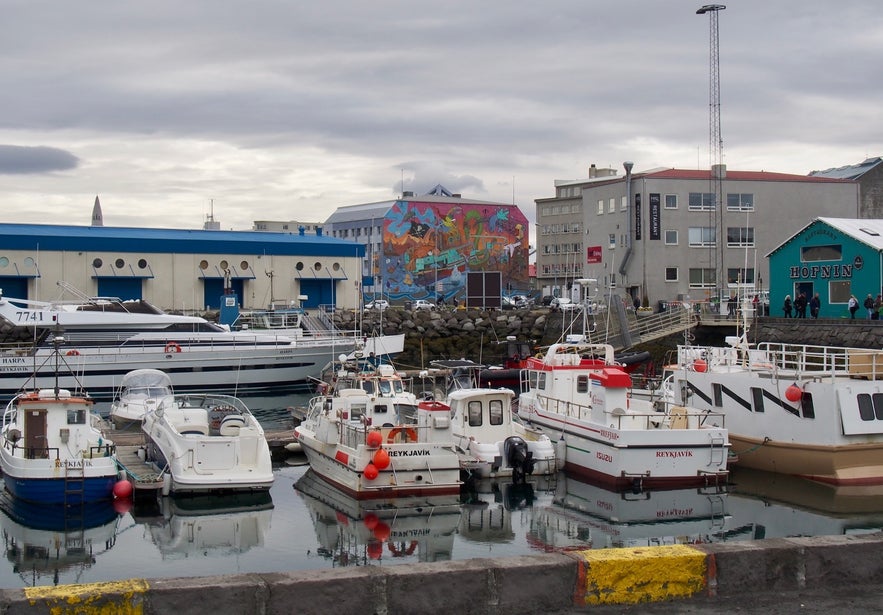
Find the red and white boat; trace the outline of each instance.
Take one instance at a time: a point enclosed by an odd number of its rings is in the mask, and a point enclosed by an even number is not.
[[[314,397],[311,401],[304,420],[295,430],[295,434],[314,472],[349,496],[358,499],[413,495],[421,496],[455,494],[460,490],[460,456],[454,451],[450,407],[440,402],[431,400],[418,401],[414,395],[403,388],[401,378],[390,365],[380,365],[375,370],[348,376],[349,388],[336,388],[331,394]]]
[[[654,402],[631,397],[632,378],[615,362],[613,347],[605,344],[561,343],[550,346],[546,354],[529,358],[525,374],[527,391],[520,395],[518,415],[529,424],[541,429],[554,441],[560,441],[563,448],[565,470],[614,487],[683,487],[713,484],[726,478],[729,445],[728,433],[721,414],[663,401]]]

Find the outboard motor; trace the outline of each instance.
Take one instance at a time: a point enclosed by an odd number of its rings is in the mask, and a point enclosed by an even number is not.
[[[533,454],[529,449],[524,439],[518,436],[510,436],[504,442],[504,453],[507,464],[513,469],[513,483],[521,483],[525,482],[526,476],[532,474],[535,463],[533,458]]]

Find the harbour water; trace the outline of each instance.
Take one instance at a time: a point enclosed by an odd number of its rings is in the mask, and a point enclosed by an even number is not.
[[[722,542],[792,536],[813,536],[883,531],[883,489],[837,489],[793,478],[735,469],[727,488],[614,493],[564,475],[531,481],[526,487],[488,481],[469,486],[459,497],[383,502],[357,502],[340,494],[310,472],[302,456],[293,456],[275,469],[276,481],[269,493],[259,497],[167,498],[137,502],[132,508],[116,502],[86,508],[82,520],[3,498],[0,515],[5,561],[0,562],[0,587],[6,588],[128,579],[307,570],[362,565],[380,566],[581,549],[683,543]],[[304,399],[246,400],[267,428],[283,428],[289,419],[286,407]]]

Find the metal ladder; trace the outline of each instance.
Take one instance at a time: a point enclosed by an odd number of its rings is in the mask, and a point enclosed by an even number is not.
[[[84,504],[85,486],[85,470],[83,466],[71,466],[65,465],[64,493],[64,505],[68,507],[77,505],[81,506]]]

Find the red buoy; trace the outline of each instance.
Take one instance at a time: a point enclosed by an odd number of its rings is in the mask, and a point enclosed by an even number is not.
[[[378,469],[382,470],[387,468],[390,464],[390,458],[388,452],[381,448],[374,454],[373,459],[373,463]]]
[[[378,468],[372,463],[368,463],[364,469],[363,472],[364,477],[369,480],[375,480],[379,474]]]
[[[693,363],[693,369],[697,372],[702,373],[706,372],[707,368],[707,362],[703,359],[696,359]]]
[[[379,519],[375,513],[367,513],[364,518],[363,522],[367,529],[372,530],[378,525]]]
[[[131,497],[133,492],[133,486],[131,482],[127,480],[120,480],[114,484],[113,490],[113,494],[115,498],[124,499]]]
[[[374,430],[369,432],[366,437],[366,443],[369,448],[376,448],[382,445],[383,439],[382,434],[378,431]]]
[[[381,558],[383,551],[383,546],[381,542],[375,540],[371,540],[367,545],[367,553],[369,558],[376,560]]]
[[[802,398],[803,392],[801,388],[796,384],[792,384],[786,389],[785,394],[786,399],[791,402],[799,402]]]
[[[382,542],[388,540],[391,533],[391,529],[389,525],[382,521],[380,521],[374,529],[373,534],[376,539]]]

